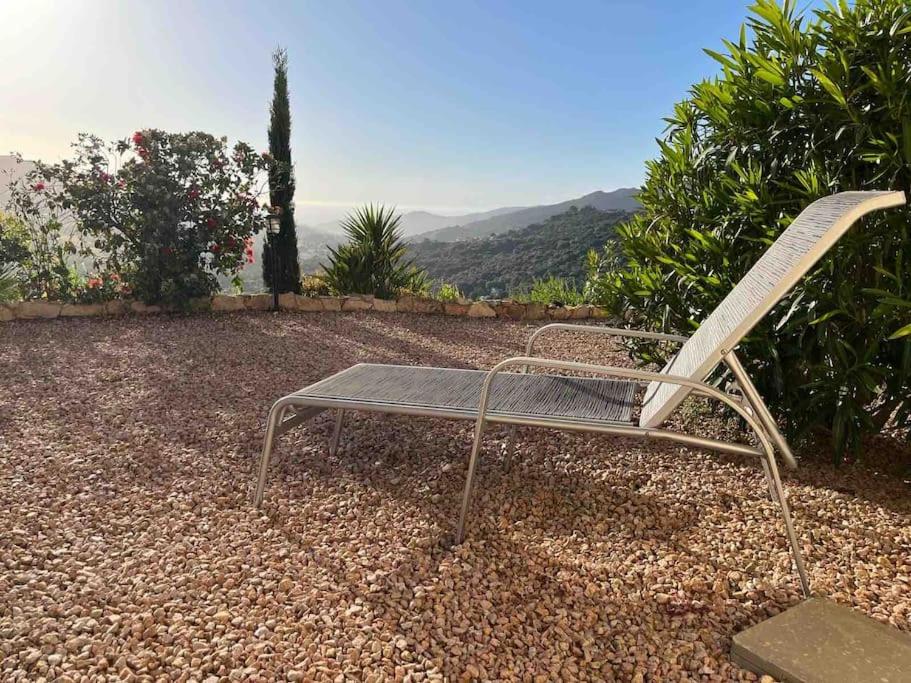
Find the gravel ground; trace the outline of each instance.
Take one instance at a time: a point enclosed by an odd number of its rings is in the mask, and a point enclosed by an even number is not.
[[[468,541],[456,549],[447,544],[456,518],[471,433],[470,423],[354,415],[335,459],[325,453],[333,418],[327,413],[281,439],[262,512],[253,509],[250,497],[266,414],[273,399],[354,363],[366,360],[481,368],[521,351],[528,324],[422,316],[362,314],[250,314],[11,323],[0,328],[0,679],[293,680],[752,680],[727,658],[732,635],[800,601],[779,516],[765,495],[760,467],[739,458],[611,437],[524,430],[513,463],[502,457],[503,431],[489,430]],[[866,467],[829,468],[826,454],[785,479],[815,590],[906,631],[911,629],[911,489],[899,475],[902,453],[885,440],[868,447]],[[600,341],[565,336],[540,346],[542,354],[629,365],[625,353]],[[734,427],[691,401],[682,417],[695,432],[719,435]]]

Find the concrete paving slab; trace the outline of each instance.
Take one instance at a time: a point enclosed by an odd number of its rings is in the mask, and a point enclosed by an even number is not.
[[[851,608],[826,600],[810,599],[733,637],[732,658],[739,666],[790,683],[831,683],[835,681],[846,683],[906,683],[911,680],[911,635],[876,621]]]

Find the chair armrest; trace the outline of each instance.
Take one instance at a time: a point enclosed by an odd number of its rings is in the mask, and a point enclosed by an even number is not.
[[[534,344],[537,338],[550,331],[571,331],[620,337],[647,339],[658,341],[668,341],[682,344],[689,340],[687,336],[620,328],[562,323],[552,323],[543,326],[534,331],[528,338],[526,348],[526,356],[532,356]]]
[[[484,421],[492,383],[497,374],[510,367],[523,366],[527,369],[530,366],[595,374],[633,380],[642,383],[656,381],[688,387],[696,393],[717,400],[734,410],[751,428],[770,457],[774,457],[774,450],[762,426],[754,415],[745,409],[738,401],[711,385],[680,376],[651,371],[611,366],[606,366],[570,361],[524,356],[507,358],[494,366],[487,374],[483,383],[479,403],[478,420],[476,429],[480,429]],[[791,469],[797,468],[796,462],[786,456],[785,461]]]

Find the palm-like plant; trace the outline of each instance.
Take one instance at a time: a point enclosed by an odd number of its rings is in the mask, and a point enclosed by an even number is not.
[[[6,268],[0,268],[0,304],[12,302],[19,299],[20,295],[18,279],[15,272],[10,266]]]
[[[326,282],[331,289],[339,293],[371,294],[381,298],[391,298],[404,291],[423,292],[427,290],[429,283],[425,272],[406,259],[407,249],[398,227],[402,216],[394,214],[394,209],[372,204],[357,209],[346,217],[342,225],[350,241],[335,248],[330,248],[329,265],[322,265]]]

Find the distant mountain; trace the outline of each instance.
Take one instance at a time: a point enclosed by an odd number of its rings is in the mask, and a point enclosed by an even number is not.
[[[407,238],[450,226],[472,223],[519,211],[526,207],[505,207],[489,211],[456,216],[443,216],[424,211],[412,211],[403,214],[399,224],[403,237]],[[317,224],[313,230],[334,234],[342,234],[341,220]]]
[[[641,206],[635,198],[638,188],[622,188],[610,192],[596,191],[579,198],[565,201],[557,204],[538,206],[509,211],[505,210],[500,214],[471,222],[467,221],[424,233],[412,238],[412,242],[424,239],[442,242],[447,242],[485,237],[537,223],[564,212],[573,207],[580,209],[587,206],[604,211],[637,211]]]
[[[409,244],[409,255],[436,281],[456,284],[464,295],[471,297],[490,296],[501,297],[530,287],[534,280],[552,275],[574,280],[580,287],[584,279],[585,256],[589,249],[599,249],[614,237],[616,225],[633,215],[626,211],[602,211],[586,204],[582,209],[574,207],[545,221],[484,238],[454,242],[419,241]]]

